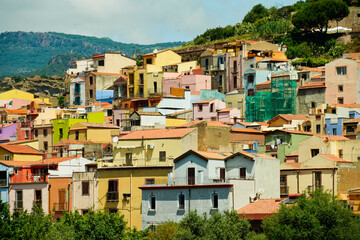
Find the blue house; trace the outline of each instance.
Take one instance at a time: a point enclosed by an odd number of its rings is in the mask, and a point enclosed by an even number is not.
[[[13,168],[6,165],[0,162],[0,200],[3,202],[7,203],[8,201],[9,179],[10,175],[11,174],[13,173]]]
[[[245,93],[245,97],[249,96],[253,96],[256,90],[255,85],[261,83],[268,81],[271,79],[271,71],[266,69],[255,68],[251,68],[247,70],[246,70],[244,74],[244,83]]]
[[[280,161],[264,154],[240,152],[234,154],[229,152],[207,152],[191,150],[174,159],[174,172],[168,173],[168,184],[164,185],[145,185],[139,188],[142,190],[142,226],[144,230],[148,226],[170,220],[175,221],[180,221],[182,217],[190,211],[197,210],[198,214],[211,214],[215,212],[222,212],[226,210],[236,210],[259,198],[280,198]]]
[[[327,113],[325,116],[325,126],[326,134],[329,135],[343,135],[343,123],[350,119],[355,119],[360,117],[360,107],[359,110],[351,109],[353,108],[341,107],[337,106],[336,109],[336,113],[331,114]]]

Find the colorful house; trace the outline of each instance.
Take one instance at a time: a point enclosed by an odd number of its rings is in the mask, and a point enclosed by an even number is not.
[[[16,139],[17,133],[17,123],[12,123],[14,124],[2,124],[0,127],[0,141],[5,142],[9,141],[11,138]]]
[[[218,111],[222,109],[226,108],[226,106],[225,102],[221,101],[218,99],[209,99],[193,103],[193,119],[196,120],[200,120],[217,121],[218,119]]]
[[[131,132],[123,136],[119,137],[117,142],[114,142],[113,154],[114,158],[112,162],[101,162],[97,168],[107,167],[124,166],[124,165],[131,166],[172,166],[173,160],[184,152],[190,149],[197,149],[198,145],[197,130],[190,128],[183,129],[164,129],[142,130]]]
[[[34,148],[27,145],[22,145],[14,144],[10,142],[11,143],[6,143],[0,144],[0,159],[7,161],[23,161],[21,162],[28,161],[34,161],[41,160],[43,155],[42,153]]]
[[[69,140],[91,141],[95,143],[107,143],[111,142],[112,138],[112,136],[118,136],[120,132],[120,131],[119,127],[111,124],[98,123],[80,122],[73,125],[69,128]]]
[[[8,202],[8,198],[9,184],[10,176],[14,171],[13,167],[7,165],[0,162],[0,201],[3,202],[7,203]]]

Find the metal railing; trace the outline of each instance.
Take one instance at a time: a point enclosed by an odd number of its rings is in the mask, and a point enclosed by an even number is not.
[[[107,192],[107,202],[118,201],[119,201],[119,192]]]

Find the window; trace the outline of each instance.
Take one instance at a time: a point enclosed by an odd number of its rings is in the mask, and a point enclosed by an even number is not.
[[[48,149],[48,142],[46,141],[43,142],[44,146],[44,151],[47,151]]]
[[[63,129],[61,128],[59,128],[59,137],[60,139],[63,138]]]
[[[232,103],[230,101],[228,104],[229,109],[230,108],[232,107]]]
[[[218,194],[214,192],[212,195],[212,208],[214,209],[218,209]]]
[[[75,140],[79,140],[79,131],[76,131],[75,134]]]
[[[120,120],[118,118],[116,121],[116,125],[119,126],[120,126]]]
[[[321,184],[321,172],[313,172],[313,176],[315,189],[320,189],[322,187]]]
[[[93,76],[90,76],[89,79],[90,85],[93,85]]]
[[[6,161],[10,161],[10,155],[4,155],[4,160]]]
[[[221,75],[223,74],[219,75],[219,85],[222,86],[223,84],[223,75]]]
[[[321,115],[316,115],[315,119],[318,121],[321,120]]]
[[[132,165],[132,153],[126,153],[126,165]]]
[[[82,193],[83,197],[85,195],[89,195],[89,181],[82,181]]]
[[[87,209],[82,209],[82,215],[84,215],[88,213],[90,211]]]
[[[343,85],[338,85],[338,92],[343,92]]]
[[[99,60],[98,62],[98,66],[104,66],[104,60]]]
[[[332,130],[333,135],[337,135],[337,131],[336,130],[338,129],[334,128]]]
[[[152,64],[152,58],[148,58],[147,60],[146,58],[146,64]]]
[[[92,98],[93,98],[93,90],[89,90],[89,97]]]
[[[319,149],[311,149],[311,157],[313,157],[319,154]]]
[[[354,119],[355,117],[355,113],[350,113],[349,116],[350,119]]]
[[[246,168],[240,168],[240,179],[246,179]]]
[[[166,151],[160,151],[159,154],[159,161],[166,161]]]
[[[343,158],[343,149],[339,149],[338,152],[339,158]]]
[[[199,112],[203,110],[203,108],[202,104],[199,104],[198,106],[198,110]]]
[[[155,211],[156,207],[156,200],[155,195],[151,194],[150,197],[150,210]]]
[[[316,106],[316,102],[311,102],[311,108],[315,108]]]
[[[288,195],[287,180],[287,176],[285,175],[281,175],[280,178],[280,195]]]
[[[6,186],[7,184],[7,172],[5,171],[0,171],[0,186]]]
[[[153,178],[145,178],[145,185],[151,185],[155,184],[155,179]]]
[[[185,208],[185,198],[184,194],[180,193],[179,198],[179,210],[184,210]]]
[[[16,193],[16,209],[23,209],[23,194],[22,190],[17,190]]]
[[[241,109],[242,107],[242,102],[240,100],[238,103],[238,109]]]
[[[107,201],[118,201],[118,180],[110,180],[109,179],[108,184]]]
[[[47,137],[48,134],[47,129],[44,129],[43,132],[44,137]]]
[[[143,85],[144,83],[144,74],[142,73],[140,74],[139,75],[139,84]]]
[[[29,130],[26,130],[25,133],[26,137],[25,135],[25,138],[29,138]]]
[[[35,190],[34,201],[34,206],[36,205],[40,205],[41,207],[42,199],[42,191],[40,190]]]
[[[237,87],[237,76],[234,76],[233,81],[235,82],[233,82],[235,90]]]
[[[211,117],[211,121],[216,121],[216,117]]]
[[[157,82],[153,82],[154,89],[154,93],[157,93]]]
[[[248,96],[254,96],[254,89],[248,89]]]
[[[316,133],[320,133],[321,131],[321,126],[322,125],[318,124],[316,126]]]
[[[247,79],[248,83],[253,83],[254,81],[254,75],[252,74],[250,75],[248,75]]]
[[[185,86],[185,89],[190,89],[190,86]]]
[[[343,104],[344,102],[344,101],[343,97],[339,97],[338,100],[338,104]]]
[[[38,135],[38,131],[37,128],[34,132],[34,135],[37,139]]]
[[[214,103],[211,103],[210,106],[210,112],[214,112]]]
[[[336,67],[337,76],[338,75],[346,75],[346,67]]]
[[[195,168],[188,168],[188,185],[194,185],[195,183]]]
[[[205,61],[205,69],[208,70],[209,68],[209,59],[206,58]]]
[[[224,181],[225,181],[225,168],[220,168],[220,179]]]
[[[118,209],[116,208],[109,208],[109,214],[116,213],[118,212]]]

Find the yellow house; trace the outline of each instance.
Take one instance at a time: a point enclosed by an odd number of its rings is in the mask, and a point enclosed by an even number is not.
[[[10,161],[35,161],[42,160],[43,156],[43,154],[39,151],[27,145],[22,145],[7,143],[3,143],[5,144],[0,144],[0,158],[1,160]]]
[[[28,100],[32,101],[43,102],[49,104],[50,104],[50,99],[46,97],[36,98],[35,99],[34,94],[16,89],[14,89],[0,93],[0,100],[11,100],[15,98],[18,99]]]
[[[316,189],[330,190],[334,195],[339,194],[347,194],[348,189],[343,189],[345,185],[348,187],[356,187],[358,180],[349,185],[350,179],[342,177],[342,171],[347,171],[353,169],[357,169],[356,176],[360,173],[358,168],[354,168],[353,164],[350,162],[330,154],[319,154],[306,161],[300,163],[287,161],[280,165],[280,192],[282,196],[287,196],[290,194],[297,194],[305,191],[310,192]]]
[[[119,212],[124,215],[124,218],[127,222],[129,227],[135,227],[138,229],[142,229],[142,220],[141,211],[142,191],[138,188],[146,184],[167,184],[167,174],[172,171],[172,166],[166,166],[135,167],[127,166],[121,166],[123,167],[109,168],[104,168],[98,169],[98,183],[99,195],[98,204],[99,210],[110,212]]]
[[[146,69],[142,66],[138,66],[134,65],[131,69],[131,67],[127,68],[128,79],[127,86],[127,90],[128,98],[137,97],[147,97],[147,90],[146,92],[147,86],[147,76]]]
[[[235,108],[239,109],[240,113],[240,118],[241,120],[245,120],[245,97],[244,88],[232,92],[226,93],[225,97],[226,105],[229,108],[235,107]]]
[[[100,161],[98,167],[113,167],[126,165],[129,166],[173,166],[173,159],[174,159],[190,149],[197,150],[198,146],[197,134],[197,130],[193,128],[183,128],[179,129],[161,129],[141,130],[135,131],[123,136],[119,137],[118,142],[114,142],[113,157],[113,161],[109,163]]]
[[[120,132],[120,131],[119,127],[111,124],[93,123],[83,122],[79,122],[70,127],[69,132],[69,140],[91,141],[95,143],[108,143],[112,141],[112,136],[118,136]]]

